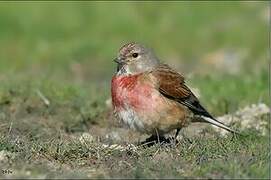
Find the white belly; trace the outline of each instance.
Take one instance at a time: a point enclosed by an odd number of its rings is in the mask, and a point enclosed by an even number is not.
[[[116,113],[116,114],[123,123],[130,128],[141,132],[145,132],[145,128],[143,123],[138,115],[130,108],[123,108],[123,109],[117,112]]]

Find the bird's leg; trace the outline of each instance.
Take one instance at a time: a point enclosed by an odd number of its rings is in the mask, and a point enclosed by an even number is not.
[[[160,136],[157,130],[158,129],[155,129],[157,140],[158,143],[160,143]]]
[[[181,129],[182,128],[177,128],[176,131],[175,138],[174,136],[175,144],[177,144],[178,143],[177,138],[178,135]]]
[[[182,128],[178,128],[176,129],[175,140],[176,140],[179,133],[181,129]]]
[[[163,143],[170,143],[170,140],[166,138],[165,137],[164,135],[160,135],[157,130],[158,129],[155,129],[156,133],[156,138],[157,136],[156,143],[160,143],[158,144]]]

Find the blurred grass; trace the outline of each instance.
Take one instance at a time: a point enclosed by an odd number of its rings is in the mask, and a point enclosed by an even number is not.
[[[268,82],[269,76],[267,71],[263,71],[258,74],[252,77],[247,75],[234,76],[230,75],[225,76],[221,75],[214,76],[208,76],[193,78],[191,83],[194,87],[198,87],[202,95],[200,100],[205,103],[211,112],[217,115],[221,115],[235,112],[239,108],[243,107],[249,104],[258,103],[262,102],[268,104],[270,103],[268,91]]]
[[[88,177],[89,173],[93,177],[166,177],[247,178],[252,177],[267,178],[270,154],[267,146],[268,136],[261,136],[250,130],[248,139],[239,139],[208,137],[197,137],[193,139],[193,146],[185,141],[175,148],[165,148],[158,146],[139,150],[134,154],[119,151],[109,152],[105,149],[94,149],[101,143],[87,145],[72,139],[94,127],[113,129],[105,102],[110,96],[110,79],[116,68],[112,60],[116,55],[119,47],[130,41],[141,42],[152,48],[161,59],[185,74],[189,85],[200,90],[200,99],[210,112],[216,116],[233,112],[242,107],[253,103],[262,102],[269,104],[268,91],[268,72],[267,63],[268,37],[267,2],[96,2],[0,2],[0,9],[0,147],[0,151],[4,150],[13,153],[8,162],[0,162],[0,166],[16,170],[12,177],[29,177],[26,172],[31,171],[30,177],[44,176],[48,178],[59,177]],[[221,54],[221,50],[229,50],[235,54],[246,54],[234,60],[232,66],[217,66],[204,59],[210,54],[217,53],[223,57],[227,55]],[[48,108],[36,92],[38,89],[50,102]],[[229,73],[235,65],[240,67],[236,74]],[[215,63],[219,61],[214,55]]]
[[[108,79],[113,72],[114,68],[112,60],[121,44],[131,41],[136,41],[144,43],[153,48],[164,61],[173,56],[189,64],[194,64],[206,53],[229,47],[237,51],[245,49],[248,53],[246,63],[251,64],[244,71],[253,67],[253,61],[263,66],[267,51],[268,37],[267,21],[263,17],[267,7],[267,3],[261,2],[207,2],[190,3],[186,2],[157,3],[129,2],[101,2],[97,3],[91,2],[74,3],[70,2],[62,3],[58,2],[20,3],[12,3],[2,2],[0,6],[0,23],[1,27],[0,40],[0,46],[1,72],[8,72],[14,74],[19,71],[31,71],[38,77],[44,77],[70,79],[71,71],[70,67],[74,63],[81,63],[87,67],[87,78],[94,79],[101,78]]]

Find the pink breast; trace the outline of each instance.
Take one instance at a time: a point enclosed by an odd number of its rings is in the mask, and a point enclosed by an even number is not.
[[[127,105],[138,110],[143,109],[150,108],[154,100],[154,99],[153,95],[154,91],[153,87],[149,84],[139,79],[140,75],[132,75],[130,76],[114,76],[112,79],[111,89],[112,99],[113,106],[118,109],[121,108],[125,108]]]

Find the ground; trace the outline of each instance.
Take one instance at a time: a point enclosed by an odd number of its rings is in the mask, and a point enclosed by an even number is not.
[[[268,178],[270,157],[269,135],[254,127],[266,121],[265,131],[269,132],[269,113],[255,118],[255,126],[243,126],[240,122],[230,124],[233,128],[240,129],[242,136],[229,135],[224,136],[206,124],[196,124],[182,131],[176,144],[158,144],[151,147],[134,146],[148,136],[124,128],[113,116],[110,101],[110,80],[116,69],[113,60],[120,46],[129,41],[141,42],[151,46],[162,61],[167,63],[186,76],[187,83],[195,92],[204,106],[216,117],[234,113],[248,105],[261,103],[269,105],[268,84],[269,79],[267,62],[268,38],[268,2],[203,2],[141,3],[118,2],[112,3],[93,3],[89,2],[73,3],[28,3],[12,3],[2,2],[0,6],[0,160],[0,178],[118,178],[146,178]]]

